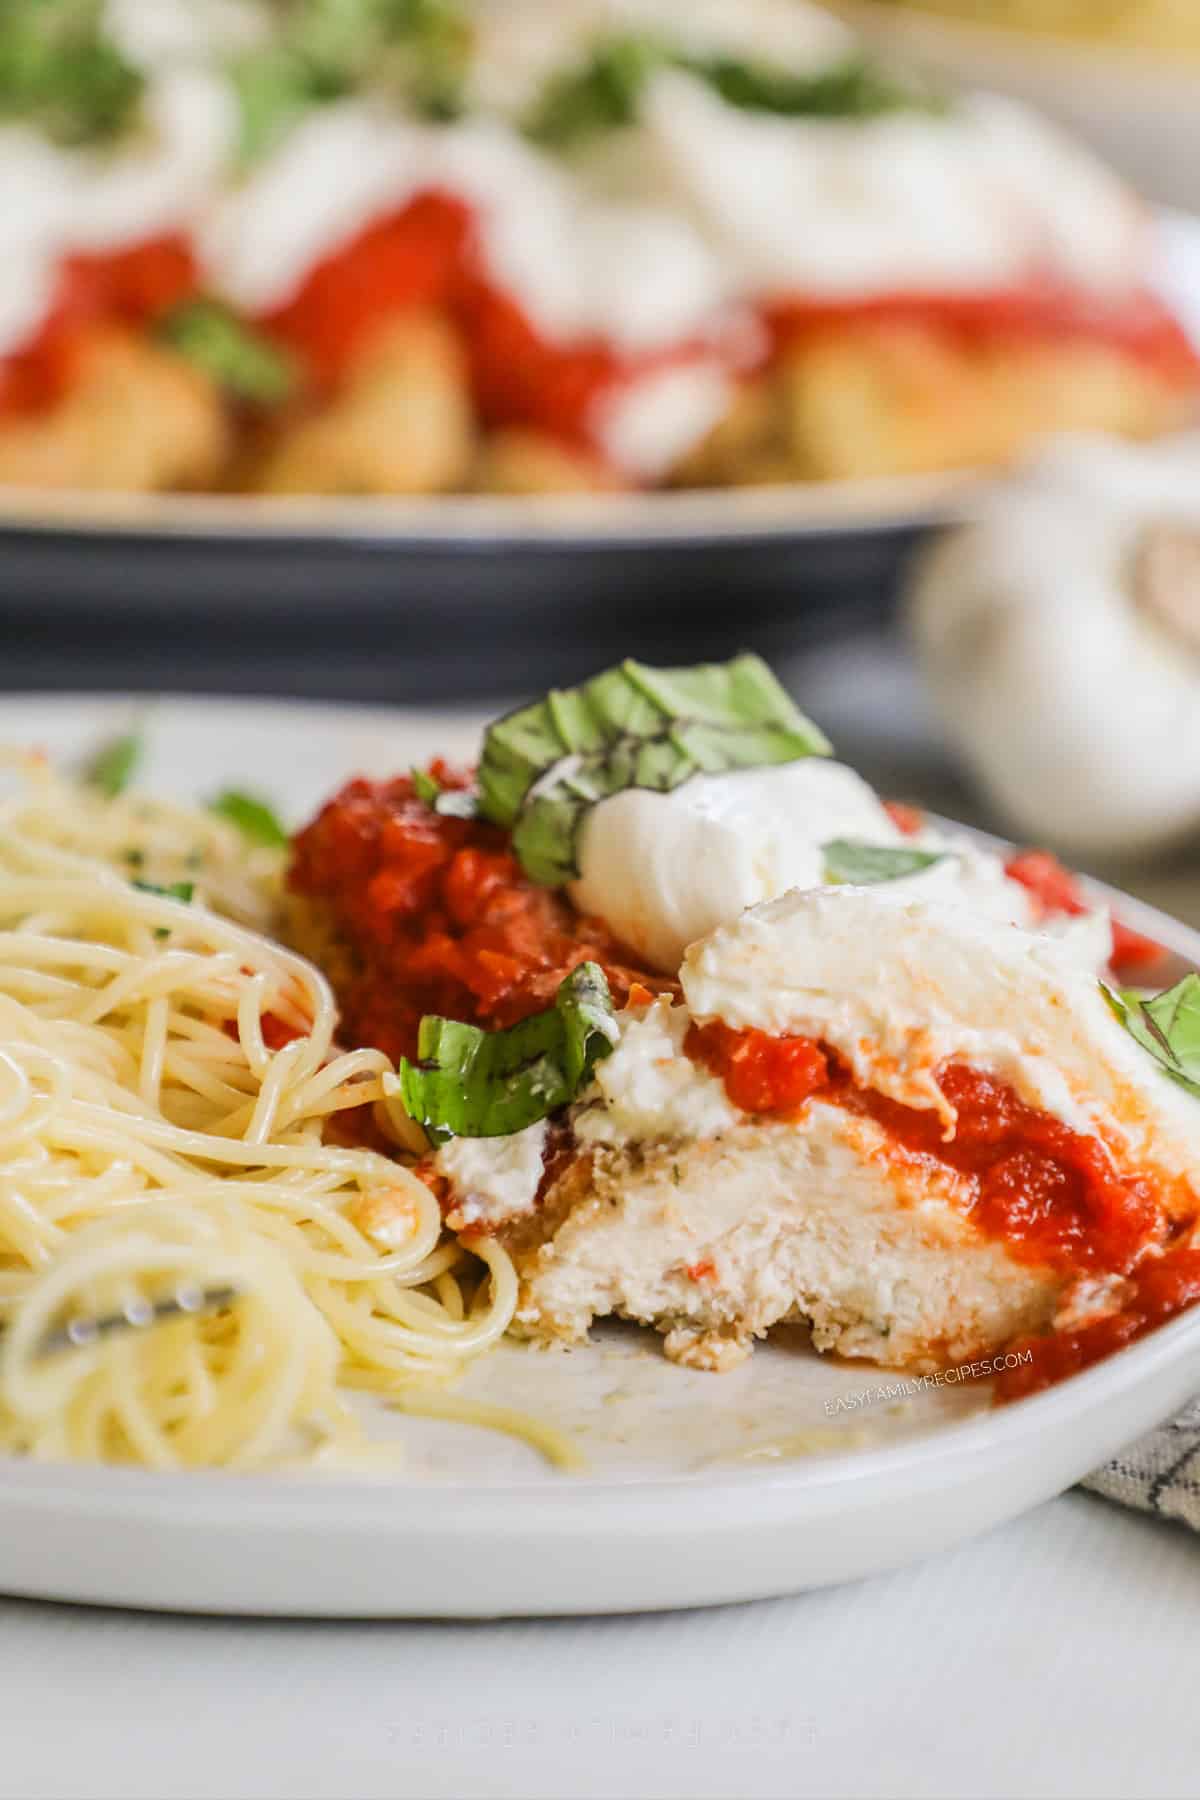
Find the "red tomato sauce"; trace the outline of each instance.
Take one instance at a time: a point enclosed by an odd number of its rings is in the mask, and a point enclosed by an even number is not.
[[[758,1030],[736,1030],[717,1020],[704,1026],[690,1026],[685,1043],[685,1053],[721,1077],[732,1102],[746,1112],[784,1116],[795,1113],[812,1095],[828,1087],[831,1079],[830,1061],[819,1045],[807,1038],[795,1036],[773,1036]]]
[[[530,425],[577,447],[594,449],[597,402],[634,378],[694,357],[700,346],[683,344],[651,355],[626,357],[598,337],[563,346],[544,338],[516,300],[488,280],[482,266],[471,208],[451,194],[431,190],[372,226],[316,267],[290,305],[260,321],[306,359],[320,383],[334,383],[371,331],[409,306],[437,306],[459,323],[466,348],[477,409],[487,426]],[[897,294],[832,304],[784,300],[765,309],[768,336],[776,351],[816,328],[856,321],[922,322],[977,342],[1015,336],[1049,339],[1088,337],[1112,344],[1176,379],[1200,380],[1200,360],[1182,328],[1158,300],[1146,294],[1116,311],[1099,312],[1089,300],[1039,287],[992,295],[959,297]]]
[[[993,293],[946,295],[901,292],[833,302],[786,297],[767,308],[766,319],[776,344],[789,347],[812,333],[853,322],[923,326],[950,334],[969,344],[1090,339],[1126,353],[1170,378],[1195,381],[1200,374],[1200,356],[1182,326],[1159,298],[1146,290],[1116,307],[1101,307],[1093,297],[1040,283]]]
[[[1003,1242],[1017,1261],[1049,1265],[1068,1275],[1130,1275],[1130,1295],[1118,1312],[1078,1329],[1022,1339],[1006,1347],[1022,1354],[1021,1364],[1004,1372],[997,1381],[997,1398],[1007,1402],[1041,1390],[1095,1363],[1200,1301],[1200,1251],[1183,1245],[1156,1253],[1163,1230],[1162,1212],[1149,1181],[1120,1179],[1100,1141],[1080,1135],[1051,1116],[1022,1102],[1008,1083],[963,1064],[950,1062],[939,1071],[939,1086],[958,1114],[954,1139],[946,1142],[937,1113],[905,1106],[855,1084],[845,1064],[828,1047],[800,1037],[774,1037],[757,1030],[737,1031],[719,1022],[691,1029],[684,1046],[688,1054],[721,1076],[732,1101],[747,1111],[791,1115],[814,1095],[878,1122],[904,1151],[953,1170],[972,1184],[968,1215],[984,1235]]]
[[[1029,1358],[1001,1373],[996,1384],[997,1399],[1008,1403],[1042,1390],[1097,1363],[1200,1302],[1200,1251],[1184,1244],[1167,1251],[1161,1258],[1150,1259],[1137,1270],[1130,1295],[1120,1311],[1075,1330],[1023,1338],[1007,1347]]]
[[[371,224],[352,241],[314,266],[296,296],[285,306],[264,316],[260,323],[305,360],[318,383],[332,386],[374,329],[404,311],[417,307],[450,308],[456,303],[473,233],[471,209],[450,195],[432,191],[417,198],[402,209]]]
[[[432,189],[373,223],[311,270],[295,298],[257,321],[303,360],[318,388],[330,389],[374,329],[409,308],[435,307],[459,324],[466,347],[476,403],[485,425],[527,425],[594,452],[597,402],[634,378],[694,357],[699,346],[682,344],[648,356],[626,357],[598,337],[564,346],[545,339],[517,302],[487,279],[480,260],[473,210],[453,194]],[[860,321],[923,323],[975,343],[1021,338],[1051,341],[1085,337],[1112,345],[1175,380],[1200,380],[1200,360],[1180,324],[1148,293],[1116,309],[1099,309],[1090,298],[1035,285],[987,296],[944,296],[900,293],[832,303],[783,298],[763,309],[771,355],[817,329]],[[196,291],[195,267],[187,243],[172,236],[109,257],[73,257],[64,266],[56,305],[34,344],[0,368],[0,406],[31,409],[52,404],[70,382],[71,348],[83,324],[108,317],[143,322]]]
[[[962,1064],[950,1062],[939,1072],[939,1086],[958,1114],[955,1136],[947,1142],[941,1117],[934,1110],[911,1108],[857,1085],[834,1051],[803,1037],[772,1037],[758,1030],[737,1031],[720,1023],[692,1028],[684,1048],[720,1076],[732,1101],[747,1112],[791,1115],[814,1094],[879,1123],[903,1150],[947,1167],[971,1182],[970,1218],[988,1236],[1003,1241],[1018,1260],[1074,1271],[1127,1272],[1155,1233],[1161,1212],[1149,1183],[1119,1179],[1101,1142],[1076,1133],[1053,1117],[1022,1102],[1008,1083]]]
[[[416,797],[411,776],[385,782],[351,781],[295,839],[288,884],[295,893],[323,904],[354,966],[337,984],[346,1041],[380,1048],[393,1058],[415,1055],[419,1022],[426,1012],[500,1029],[551,1005],[561,980],[582,961],[593,960],[605,970],[617,1005],[623,1005],[636,983],[653,992],[678,992],[676,984],[640,969],[600,923],[579,916],[559,892],[535,885],[525,876],[511,850],[507,833],[485,821],[437,815]],[[465,787],[467,778],[436,762],[431,771],[443,786]]]
[[[197,293],[197,270],[189,247],[183,237],[163,236],[116,253],[71,257],[62,264],[51,309],[36,337],[20,352],[0,362],[0,411],[36,412],[54,406],[69,389],[80,350],[92,328],[108,323],[137,327],[151,323]]]
[[[1018,853],[1006,865],[1007,876],[1025,887],[1039,904],[1042,916],[1081,916],[1092,910],[1082,891],[1078,878],[1047,851],[1029,850]],[[1162,946],[1115,919],[1112,923],[1112,968],[1118,974],[1134,976],[1145,973],[1164,960],[1166,953]]]
[[[598,338],[560,346],[542,337],[517,302],[487,281],[481,270],[471,209],[453,195],[433,191],[421,195],[397,212],[375,223],[313,269],[295,299],[259,322],[304,359],[320,386],[332,387],[374,331],[407,309],[430,306],[448,315],[461,329],[477,409],[486,426],[530,425],[577,447],[594,448],[591,425],[599,398],[635,375],[686,359],[693,352],[686,346],[652,357],[624,358]]]

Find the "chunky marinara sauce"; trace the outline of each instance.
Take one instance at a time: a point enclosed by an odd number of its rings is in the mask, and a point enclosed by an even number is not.
[[[617,1005],[623,1004],[635,982],[654,992],[677,991],[677,985],[639,969],[599,922],[579,916],[562,895],[527,879],[511,850],[507,833],[483,820],[440,816],[416,798],[412,778],[405,776],[377,784],[360,778],[342,789],[295,840],[288,884],[295,893],[319,904],[347,955],[345,971],[333,970],[347,1041],[378,1047],[391,1056],[415,1055],[419,1022],[427,1012],[499,1029],[550,1006],[563,978],[582,961],[593,960],[605,970]],[[467,778],[436,762],[431,773],[445,787],[462,788]]]
[[[170,234],[115,253],[72,256],[61,265],[51,309],[35,338],[19,353],[0,361],[0,411],[34,412],[53,406],[70,388],[77,357],[90,332],[99,326],[117,324],[144,328],[196,293],[199,279],[191,252],[184,238]]]
[[[430,190],[371,226],[313,268],[293,301],[258,322],[301,356],[319,385],[331,387],[372,333],[408,308],[434,307],[460,327],[476,408],[487,426],[529,425],[576,447],[594,449],[593,419],[599,399],[624,381],[693,356],[696,348],[685,345],[651,355],[625,356],[598,338],[563,345],[546,340],[513,298],[487,280],[479,257],[471,208],[451,194]]]
[[[939,1086],[958,1114],[955,1135],[946,1142],[938,1113],[903,1105],[856,1085],[835,1051],[804,1037],[775,1037],[756,1030],[735,1030],[719,1022],[691,1028],[684,1048],[722,1078],[733,1102],[748,1111],[777,1116],[793,1115],[813,1095],[880,1123],[903,1150],[951,1169],[971,1182],[970,1218],[985,1235],[1003,1241],[1016,1260],[1049,1265],[1069,1274],[1131,1274],[1130,1293],[1119,1312],[1078,1329],[1023,1340],[1011,1347],[1029,1356],[999,1379],[997,1393],[1004,1401],[1032,1393],[1089,1366],[1200,1300],[1200,1250],[1181,1247],[1152,1256],[1162,1235],[1161,1212],[1149,1182],[1118,1178],[1102,1145],[1023,1102],[1006,1082],[963,1064],[950,1062],[939,1071]]]
[[[685,1048],[721,1076],[732,1101],[747,1111],[789,1115],[814,1095],[878,1122],[904,1151],[932,1160],[972,1180],[971,1218],[986,1235],[1001,1239],[1020,1260],[1080,1270],[1126,1273],[1153,1234],[1160,1212],[1148,1183],[1119,1180],[1102,1145],[1023,1102],[1004,1081],[958,1062],[947,1063],[938,1074],[941,1090],[958,1115],[954,1138],[945,1140],[942,1117],[931,1109],[912,1108],[856,1084],[835,1052],[804,1037],[774,1037],[757,1030],[734,1030],[720,1023],[691,1028]]]
[[[1131,1290],[1120,1311],[1074,1330],[1020,1339],[1008,1348],[1028,1355],[1028,1360],[1004,1371],[997,1380],[997,1397],[1008,1402],[1042,1390],[1106,1358],[1200,1302],[1200,1251],[1182,1243],[1139,1267],[1131,1284]]]
[[[1094,297],[1051,285],[1032,283],[991,293],[944,295],[902,291],[834,302],[796,297],[777,302],[767,309],[767,323],[777,341],[790,345],[817,331],[853,322],[920,326],[934,329],[971,345],[1008,344],[1032,341],[1091,341],[1112,347],[1170,378],[1194,381],[1199,366],[1196,349],[1183,327],[1158,297],[1147,291],[1122,300],[1118,306],[1099,306]]]

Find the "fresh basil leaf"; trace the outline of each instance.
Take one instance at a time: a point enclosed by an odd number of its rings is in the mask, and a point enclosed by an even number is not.
[[[297,369],[287,353],[224,307],[209,300],[195,300],[173,310],[159,323],[159,335],[188,361],[210,376],[212,380],[234,398],[258,405],[277,405],[289,398],[297,384]]]
[[[526,135],[550,149],[570,150],[599,135],[634,123],[647,83],[664,68],[689,73],[713,89],[731,107],[778,116],[848,119],[874,118],[898,110],[943,111],[947,104],[945,96],[888,74],[871,59],[857,54],[816,73],[798,73],[776,64],[727,55],[704,56],[675,47],[657,36],[629,33],[602,38],[579,66],[551,77],[525,122]]]
[[[900,110],[945,111],[948,105],[947,96],[898,79],[866,56],[855,55],[817,73],[800,74],[765,64],[727,56],[692,60],[690,65],[731,107],[787,117],[870,119]]]
[[[928,852],[838,839],[828,842],[822,848],[824,860],[824,880],[829,884],[871,885],[888,882],[920,873],[946,859],[947,852]]]
[[[228,789],[221,792],[209,805],[209,811],[227,820],[235,826],[250,843],[267,848],[284,848],[288,842],[288,834],[269,805],[254,795],[236,789]]]
[[[489,1033],[474,1026],[430,1015],[421,1021],[417,1062],[402,1059],[397,1072],[404,1108],[437,1144],[454,1137],[488,1138],[512,1135],[568,1104],[586,1083],[596,1062],[609,1054],[617,1038],[616,1018],[607,981],[598,965],[583,962],[561,983],[554,1007],[501,1032]]]
[[[144,91],[144,77],[105,36],[103,0],[0,0],[0,120],[15,119],[31,125],[62,145],[84,145],[113,139],[129,122]]]
[[[486,733],[479,771],[480,814],[513,831],[513,847],[529,877],[544,886],[560,885],[577,875],[577,835],[586,812],[601,800],[632,787],[668,793],[693,776],[781,764],[831,752],[827,739],[797,708],[760,657],[744,654],[727,663],[659,671],[630,660],[574,689],[559,691],[498,721]]]
[[[432,776],[415,765],[410,772],[416,798],[432,810],[442,792],[440,785]]]
[[[605,132],[633,123],[646,82],[672,60],[669,48],[654,37],[623,33],[598,43],[582,65],[551,77],[526,120],[525,131],[532,140],[548,148],[565,150]]]
[[[1129,1033],[1159,1064],[1172,1080],[1200,1098],[1200,976],[1192,972],[1172,988],[1150,999],[1131,989],[1115,990],[1101,982],[1101,991],[1115,1015]]]
[[[368,80],[374,90],[392,94],[424,118],[453,118],[461,109],[461,92],[471,41],[470,20],[455,0],[294,0],[277,10],[275,35],[237,61],[230,73],[240,113],[240,154],[245,164],[267,155],[310,110],[338,99]]]
[[[431,810],[442,816],[465,818],[475,818],[478,811],[476,795],[469,789],[454,789],[442,787],[435,778],[426,771],[415,767],[410,771],[416,797]]]
[[[96,787],[109,798],[114,798],[127,788],[143,756],[144,740],[140,732],[130,732],[113,739],[96,753],[85,770],[84,778],[88,785]]]
[[[230,70],[230,80],[237,107],[238,121],[238,160],[245,166],[266,157],[314,107],[340,97],[345,90],[340,81],[328,81],[307,60],[284,44],[268,44],[240,58]]]

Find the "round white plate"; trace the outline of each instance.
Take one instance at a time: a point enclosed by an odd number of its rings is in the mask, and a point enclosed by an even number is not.
[[[0,1591],[58,1599],[206,1612],[401,1617],[606,1612],[692,1606],[772,1595],[859,1577],[948,1547],[1055,1495],[1181,1405],[1200,1384],[1200,1309],[1059,1389],[992,1414],[983,1384],[962,1378],[924,1389],[871,1367],[816,1358],[799,1332],[782,1333],[739,1370],[717,1378],[668,1365],[654,1334],[616,1327],[580,1350],[545,1351],[508,1343],[469,1372],[463,1392],[534,1413],[572,1437],[588,1463],[584,1474],[557,1474],[525,1445],[487,1431],[371,1410],[373,1429],[405,1446],[401,1467],[351,1479],[318,1474],[161,1476],[135,1471],[8,1463],[0,1467]],[[261,791],[297,820],[351,772],[388,773],[436,750],[469,755],[478,724],[463,715],[396,714],[282,704],[35,699],[3,702],[0,737],[73,759],[138,716],[150,740],[146,784],[198,798],[234,781]],[[1186,962],[1200,962],[1200,937],[1132,902],[1121,902],[1129,922],[1154,932]]]

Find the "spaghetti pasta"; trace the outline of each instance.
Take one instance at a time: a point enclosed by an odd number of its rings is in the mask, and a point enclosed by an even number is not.
[[[515,1305],[515,1276],[506,1252],[492,1244],[477,1258],[444,1239],[435,1197],[406,1167],[378,1151],[330,1141],[328,1123],[342,1111],[379,1104],[390,1061],[377,1050],[340,1051],[332,990],[318,969],[266,937],[278,881],[278,854],[245,850],[230,826],[206,814],[129,794],[105,800],[28,759],[24,790],[0,805],[0,1447],[38,1457],[130,1462],[157,1468],[274,1466],[302,1458],[361,1461],[375,1453],[346,1395],[355,1386],[393,1394],[423,1383],[422,1411],[437,1410],[436,1390],[504,1333]],[[111,1311],[186,1283],[234,1289],[229,1306],[46,1357],[43,1340],[74,1317]],[[472,1418],[470,1402],[456,1401],[451,1415]],[[164,892],[184,872],[191,889]]]

